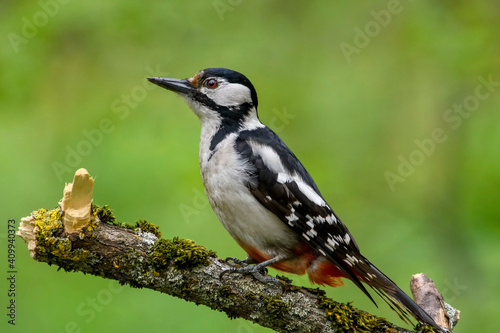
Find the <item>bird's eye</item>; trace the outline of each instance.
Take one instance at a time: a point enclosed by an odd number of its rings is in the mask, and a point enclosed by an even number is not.
[[[206,86],[211,89],[215,89],[218,85],[218,83],[216,79],[208,79],[206,82]]]

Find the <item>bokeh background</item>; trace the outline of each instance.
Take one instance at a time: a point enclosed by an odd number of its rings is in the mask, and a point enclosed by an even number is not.
[[[463,1],[364,1],[356,3],[222,0],[190,2],[88,1],[44,0],[36,1],[3,1],[0,5],[0,154],[1,221],[0,240],[2,276],[0,286],[2,332],[75,332],[136,331],[191,332],[270,332],[243,320],[229,320],[226,315],[157,292],[121,287],[116,282],[77,273],[66,273],[31,259],[22,240],[17,239],[16,326],[7,324],[7,219],[19,220],[37,208],[53,208],[61,197],[64,183],[72,181],[74,171],[83,166],[95,177],[94,203],[111,205],[120,221],[146,219],[161,226],[164,237],[187,237],[218,252],[218,256],[246,256],[220,225],[205,199],[198,168],[199,121],[179,97],[146,82],[147,75],[185,78],[206,67],[227,67],[245,73],[258,89],[260,118],[277,132],[305,164],[327,199],[354,234],[364,254],[407,291],[411,274],[425,272],[434,280],[448,302],[463,311],[456,332],[497,331],[500,260],[500,205],[498,191],[500,184],[500,89],[499,4],[492,1],[467,2]],[[402,324],[382,301],[378,309],[349,281],[344,288],[327,288],[329,296]],[[308,285],[307,278],[294,276],[294,283]]]

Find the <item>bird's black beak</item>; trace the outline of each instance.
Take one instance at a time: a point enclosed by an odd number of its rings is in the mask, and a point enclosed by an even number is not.
[[[169,78],[151,77],[146,78],[151,82],[159,86],[171,91],[182,94],[188,94],[192,93],[195,89],[192,85],[188,79],[175,79]]]

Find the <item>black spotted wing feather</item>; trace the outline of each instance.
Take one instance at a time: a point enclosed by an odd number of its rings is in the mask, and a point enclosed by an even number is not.
[[[291,177],[294,172],[298,174],[300,179],[315,192],[318,196],[322,198],[318,188],[309,174],[295,156],[276,134],[267,128],[260,128],[255,130],[241,132],[236,141],[236,149],[241,156],[249,161],[252,168],[249,172],[252,180],[247,184],[251,192],[260,203],[276,215],[322,255],[326,257],[333,263],[349,278],[373,301],[371,297],[355,273],[346,262],[349,254],[359,253],[358,246],[348,230],[328,205],[320,205],[314,202],[300,189],[297,181]],[[269,166],[265,164],[262,156],[253,149],[250,140],[261,146],[269,146],[276,152],[290,177],[287,182],[278,182],[279,174],[271,170]]]
[[[265,207],[276,215],[287,225],[303,238],[305,242],[335,265],[340,271],[354,283],[376,304],[372,297],[361,282],[367,283],[405,322],[409,322],[407,310],[411,312],[419,321],[434,325],[434,321],[409,297],[391,280],[360,254],[358,246],[347,228],[327,204],[323,205],[313,201],[300,187],[302,181],[324,201],[314,181],[301,163],[277,135],[266,127],[240,132],[235,144],[235,148],[242,158],[246,159],[251,167],[249,171],[250,180],[247,185],[254,197]],[[278,156],[288,176],[285,181],[279,179],[280,175],[274,171],[265,163],[263,158],[252,143],[256,144],[261,147],[271,147]],[[295,172],[298,177],[293,177]]]

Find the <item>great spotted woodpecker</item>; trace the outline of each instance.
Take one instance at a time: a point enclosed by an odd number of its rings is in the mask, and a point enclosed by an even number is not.
[[[177,79],[153,77],[147,79],[153,83],[181,95],[201,121],[201,138],[199,150],[199,160],[202,179],[210,204],[221,222],[234,239],[248,254],[247,260],[242,262],[258,264],[230,270],[257,274],[263,268],[267,266],[283,271],[301,275],[307,272],[312,283],[323,285],[338,286],[343,284],[341,278],[349,278],[375,303],[363,283],[369,286],[393,309],[406,321],[409,313],[420,322],[441,329],[429,315],[422,309],[391,280],[362,255],[355,240],[347,228],[326,202],[312,178],[294,154],[273,131],[260,122],[257,112],[258,101],[256,91],[250,81],[242,74],[232,70],[221,68],[207,68],[187,79]]]

